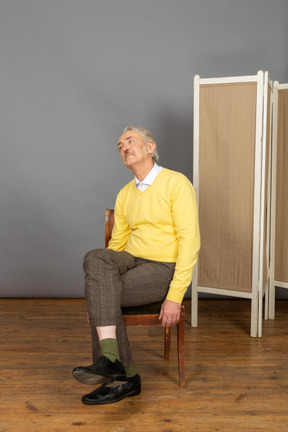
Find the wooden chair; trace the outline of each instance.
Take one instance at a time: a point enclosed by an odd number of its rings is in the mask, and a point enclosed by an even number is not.
[[[123,307],[122,312],[126,326],[158,325],[162,323],[158,319],[162,302],[159,302],[146,305],[134,307]],[[185,387],[185,358],[184,335],[184,330],[185,310],[182,304],[181,309],[180,319],[177,325],[177,338],[178,360],[179,384],[181,387]],[[110,209],[106,209],[105,218],[105,247],[107,248],[111,236],[114,223],[114,210]],[[170,352],[171,328],[164,329],[164,358],[168,361]]]

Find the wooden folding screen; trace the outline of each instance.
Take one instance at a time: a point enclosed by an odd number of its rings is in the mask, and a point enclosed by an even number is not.
[[[269,293],[269,318],[274,319],[275,315],[275,287],[288,288],[288,192],[288,97],[288,84],[280,84],[276,81],[273,86],[273,132],[272,136],[273,144],[272,167],[272,187],[271,210],[271,279]]]
[[[196,75],[194,79],[194,144],[193,183],[197,194],[201,236],[201,248],[192,283],[192,326],[198,326],[198,292],[246,298],[251,300],[251,337],[261,336],[262,328],[262,299],[268,285],[268,255],[264,252],[268,241],[267,230],[268,223],[266,213],[268,194],[267,160],[269,153],[269,132],[266,127],[270,125],[270,101],[271,85],[267,73],[260,72],[255,76],[208,79],[202,79]]]

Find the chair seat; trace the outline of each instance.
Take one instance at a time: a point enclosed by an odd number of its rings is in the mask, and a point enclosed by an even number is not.
[[[122,307],[122,314],[125,315],[159,315],[160,313],[162,302],[158,302],[154,303],[131,307]]]

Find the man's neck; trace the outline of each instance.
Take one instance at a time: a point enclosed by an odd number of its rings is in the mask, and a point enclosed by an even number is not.
[[[141,183],[153,168],[154,164],[154,161],[152,160],[148,162],[150,163],[145,164],[145,167],[143,164],[140,166],[131,168],[135,177],[136,177]]]

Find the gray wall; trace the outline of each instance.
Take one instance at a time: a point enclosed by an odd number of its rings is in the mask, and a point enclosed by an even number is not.
[[[131,172],[123,166],[116,149],[117,139],[126,125],[131,123],[148,128],[157,137],[161,165],[180,171],[192,179],[193,91],[193,76],[198,73],[203,77],[243,75],[254,75],[260,69],[269,71],[271,79],[288,83],[288,28],[287,24],[288,4],[287,0],[38,0],[0,0],[0,137],[1,141],[0,238],[0,297],[83,297],[82,259],[85,252],[93,248],[104,246],[104,209],[113,206],[118,189],[131,179]]]

